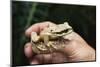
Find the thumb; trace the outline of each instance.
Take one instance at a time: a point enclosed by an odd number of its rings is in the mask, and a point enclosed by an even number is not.
[[[69,39],[69,41],[66,45],[61,51],[65,54],[66,54],[67,58],[68,56],[69,61],[86,61],[95,60],[95,50],[87,44],[85,40],[80,36],[74,32],[73,32],[70,34],[65,36],[65,39]]]

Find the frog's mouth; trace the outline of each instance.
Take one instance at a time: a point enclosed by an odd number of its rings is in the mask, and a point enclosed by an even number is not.
[[[67,30],[64,30],[60,32],[56,32],[56,34],[60,34],[68,32],[68,28]]]

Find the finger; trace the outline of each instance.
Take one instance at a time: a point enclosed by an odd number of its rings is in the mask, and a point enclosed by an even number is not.
[[[35,57],[34,59],[32,48],[32,44],[31,43],[27,43],[25,46],[24,50],[25,54],[25,55],[28,59],[31,65],[32,64],[39,64],[39,62]]]
[[[30,64],[40,64],[38,60],[39,59],[33,58],[30,62]]]
[[[32,44],[31,43],[27,43],[24,48],[25,56],[28,58],[32,58],[33,54],[32,48]]]
[[[62,53],[58,52],[54,52],[53,54],[52,52],[52,63],[60,63],[67,62],[67,57]]]
[[[32,31],[33,31],[38,33],[46,27],[48,27],[50,25],[56,25],[51,22],[47,21],[45,22],[37,23],[28,28],[25,32],[26,36],[30,37],[28,36],[30,36]]]
[[[35,58],[38,59],[39,63],[51,63],[52,58],[51,54],[38,54],[40,55],[36,55]]]

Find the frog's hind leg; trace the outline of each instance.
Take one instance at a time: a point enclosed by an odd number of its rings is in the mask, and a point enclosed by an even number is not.
[[[31,35],[31,41],[36,42],[38,42],[40,40],[40,36],[38,36],[36,32],[32,32]]]

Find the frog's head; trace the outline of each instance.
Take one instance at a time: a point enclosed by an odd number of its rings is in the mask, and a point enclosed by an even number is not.
[[[71,25],[70,27],[69,25],[66,21],[64,24],[60,24],[53,28],[51,30],[52,35],[57,36],[63,36],[69,33],[72,29]]]
[[[54,25],[56,26],[51,26],[47,28],[44,30],[46,35],[51,36],[49,37],[54,38],[58,37],[63,36],[71,32],[72,32],[72,27],[70,26],[69,25],[66,21],[64,24]]]

